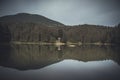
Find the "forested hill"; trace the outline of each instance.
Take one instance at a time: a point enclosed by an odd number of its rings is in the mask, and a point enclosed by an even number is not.
[[[63,24],[56,21],[51,20],[45,17],[38,15],[29,14],[25,13],[18,13],[20,14],[6,16],[2,17],[0,17],[0,42],[8,42],[12,41],[27,42],[54,42],[60,37],[62,42],[74,42],[91,43],[111,43],[120,44],[120,25],[118,25],[114,27],[103,26],[95,25],[88,25],[88,24],[73,26],[67,26]]]
[[[17,23],[35,23],[45,25],[52,27],[53,26],[62,26],[63,24],[56,21],[51,20],[43,16],[35,14],[21,13],[19,13],[15,15],[11,15],[0,17],[0,22],[14,23],[12,24]]]

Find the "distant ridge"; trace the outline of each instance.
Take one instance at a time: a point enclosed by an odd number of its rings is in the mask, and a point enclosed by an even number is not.
[[[56,26],[63,26],[63,24],[59,22],[52,20],[40,15],[35,14],[23,13],[19,13],[14,15],[9,15],[1,17],[0,18],[0,22],[14,23],[36,23],[49,26],[49,27]]]

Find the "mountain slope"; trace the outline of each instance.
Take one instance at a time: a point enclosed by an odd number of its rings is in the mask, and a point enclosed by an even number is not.
[[[54,26],[52,27],[57,26],[63,26],[63,24],[56,21],[54,21],[43,16],[35,14],[21,13],[19,13],[15,15],[11,15],[0,17],[0,22],[13,23],[35,23],[49,26],[50,27],[51,27]]]

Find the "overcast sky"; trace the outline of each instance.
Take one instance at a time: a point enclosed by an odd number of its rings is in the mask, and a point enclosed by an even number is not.
[[[19,13],[29,13],[42,15],[54,20],[58,21],[64,24],[69,25],[87,24],[105,25],[118,25],[116,24],[120,23],[120,0],[0,0],[0,16],[9,15]]]

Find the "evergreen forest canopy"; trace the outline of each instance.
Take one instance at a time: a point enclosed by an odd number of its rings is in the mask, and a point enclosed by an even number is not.
[[[56,21],[51,20],[43,16],[38,15],[34,14],[20,13],[19,14],[13,15],[11,15],[0,17],[0,42],[12,42],[16,41],[21,42],[46,42],[51,43],[49,42],[54,42],[59,38],[61,38],[61,42],[73,42],[90,43],[107,43],[120,44],[120,24],[117,25],[113,27],[107,26],[94,25],[90,25],[86,24],[82,25],[68,26]]]

